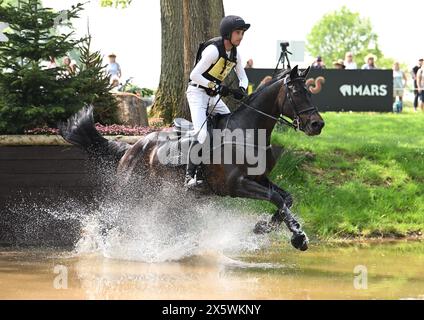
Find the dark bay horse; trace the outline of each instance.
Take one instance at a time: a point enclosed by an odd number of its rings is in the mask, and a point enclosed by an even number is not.
[[[265,136],[261,146],[257,137],[250,145],[258,155],[261,151],[265,157],[265,167],[262,173],[249,174],[249,165],[244,162],[219,163],[213,162],[202,165],[203,174],[206,181],[208,192],[222,196],[240,197],[270,201],[277,207],[277,211],[268,222],[260,221],[253,230],[257,233],[264,233],[275,230],[283,221],[292,234],[291,243],[296,248],[303,251],[308,249],[308,239],[301,226],[290,210],[293,201],[291,195],[269,180],[267,176],[275,165],[278,157],[274,149],[270,144],[272,132],[277,122],[281,121],[311,136],[320,134],[325,123],[312,102],[310,93],[305,84],[305,78],[309,69],[299,73],[297,66],[291,70],[286,70],[248,97],[236,111],[228,115],[221,115],[215,118],[213,128],[232,131],[237,129],[246,132],[252,128],[255,133],[262,132]],[[88,152],[92,159],[110,161],[116,163],[118,176],[123,184],[133,178],[143,176],[143,183],[157,184],[162,179],[178,182],[182,189],[185,163],[165,164],[160,160],[164,153],[169,153],[172,146],[189,138],[176,134],[172,128],[148,134],[132,146],[125,143],[108,141],[97,132],[93,122],[92,107],[86,107],[60,127],[61,134],[65,140],[82,148]],[[239,144],[230,142],[232,152],[241,146]],[[224,144],[218,144],[218,148],[224,149]],[[292,120],[286,120],[283,116]]]

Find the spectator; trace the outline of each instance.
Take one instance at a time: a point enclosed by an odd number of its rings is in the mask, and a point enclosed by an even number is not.
[[[344,61],[341,59],[336,60],[338,61],[333,62],[333,65],[335,69],[343,70],[347,67],[344,65]]]
[[[63,60],[63,62],[65,69],[66,69],[65,74],[69,76],[74,75],[75,75],[76,71],[76,64],[72,62],[71,58],[69,56],[65,56]]]
[[[417,73],[419,69],[423,66],[423,60],[422,58],[418,60],[418,65],[415,66],[412,70],[411,74],[414,84],[414,96],[415,94],[414,100],[413,107],[414,105],[414,110],[417,111],[419,96],[417,88]]]
[[[417,84],[417,88],[420,100],[420,106],[422,111],[424,111],[424,66],[423,64],[419,70],[418,70],[417,74],[417,78],[416,82]]]
[[[268,83],[269,82],[273,79],[272,76],[267,76],[263,78],[258,86],[256,90],[257,90]]]
[[[249,59],[246,64],[245,69],[253,68],[253,59]]]
[[[377,61],[377,57],[376,56],[372,54],[368,54],[365,58],[365,63],[362,67],[363,70],[370,70],[377,69],[377,65],[376,67],[375,63]]]
[[[352,52],[347,52],[345,55],[345,62],[344,60],[345,69],[350,70],[357,69],[357,65],[353,60],[353,56]]]
[[[47,69],[52,69],[57,68],[57,65],[55,57],[50,56],[49,58],[49,62],[47,66]]]
[[[106,71],[108,75],[110,75],[111,83],[117,82],[115,81],[118,80],[118,85],[119,83],[119,79],[120,79],[122,75],[120,66],[116,61],[116,55],[113,53],[108,56],[109,60],[109,64],[107,66]]]
[[[311,68],[318,69],[324,69],[326,68],[321,56],[318,56],[315,61],[312,65]]]
[[[404,87],[406,86],[407,80],[406,76],[404,72],[400,70],[400,66],[398,61],[393,64],[393,95],[394,111],[398,113],[402,112],[403,106],[403,99]],[[396,97],[398,97],[400,101],[396,102],[396,101]]]
[[[110,92],[115,93],[119,92],[121,87],[120,79],[116,76],[112,76],[110,80]]]

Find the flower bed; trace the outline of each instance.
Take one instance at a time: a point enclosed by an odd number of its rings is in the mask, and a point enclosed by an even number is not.
[[[25,134],[21,135],[0,135],[0,146],[28,146],[32,145],[36,146],[61,145],[69,145],[59,134],[59,130],[55,128],[49,128],[46,127],[42,128],[37,128],[25,131]],[[132,144],[136,143],[139,139],[148,134],[163,129],[159,126],[139,127],[131,127],[123,125],[115,125],[105,126],[100,124],[96,124],[96,130],[107,139],[110,140],[126,142]]]
[[[110,136],[120,135],[127,136],[143,136],[160,129],[159,127],[130,127],[123,125],[115,125],[117,124],[107,126],[96,123],[96,129],[101,135]],[[53,128],[35,128],[30,130],[26,130],[25,133],[27,135],[59,135],[59,129]]]

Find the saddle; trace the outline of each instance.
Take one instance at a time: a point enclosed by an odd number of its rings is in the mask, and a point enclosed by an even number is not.
[[[194,128],[192,122],[182,118],[176,118],[173,122],[173,127],[169,128],[169,131],[159,139],[160,144],[157,151],[158,156],[169,159],[171,159],[167,165],[172,166],[181,166],[186,164],[189,147],[196,138],[193,134]],[[212,129],[217,129],[219,123],[225,115],[217,114],[210,118],[208,122],[208,131],[211,138],[208,155],[213,158],[214,145],[212,140],[214,136],[212,133]],[[267,147],[267,161],[271,161],[269,167],[273,167],[283,151],[281,147],[275,146],[269,146],[270,148]]]
[[[175,118],[173,122],[173,132],[175,132],[179,137],[180,138],[187,134],[189,132],[194,130],[194,126],[193,126],[192,122],[189,121],[183,118]],[[208,132],[210,137],[212,137],[212,130],[217,128],[218,126],[219,120],[226,115],[218,114],[216,114],[208,118],[207,125]]]
[[[175,118],[173,122],[173,131],[177,133],[180,137],[190,131],[194,130],[194,126],[193,126],[192,122],[189,121],[183,118]]]
[[[198,138],[194,135],[194,127],[191,121],[181,118],[176,118],[173,122],[173,126],[162,135],[158,139],[159,144],[157,152],[158,156],[170,159],[168,165],[175,166],[183,165],[187,163],[188,148],[191,144],[191,143]],[[216,114],[208,119],[207,126],[210,137],[213,138],[212,130],[218,127],[219,120],[226,115]],[[210,146],[212,146],[213,142],[211,138]]]

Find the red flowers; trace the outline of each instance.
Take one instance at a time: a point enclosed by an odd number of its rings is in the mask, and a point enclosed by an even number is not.
[[[162,128],[154,127],[131,127],[123,125],[119,125],[115,124],[111,125],[102,125],[96,122],[96,128],[99,133],[103,135],[116,135],[133,136],[137,136],[146,135],[152,132],[157,131]],[[37,135],[59,135],[59,130],[55,128],[42,127],[44,128],[35,128],[30,130],[26,130],[24,134]]]

